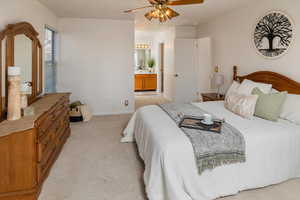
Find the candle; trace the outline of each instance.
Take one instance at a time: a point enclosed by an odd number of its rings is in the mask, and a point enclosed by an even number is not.
[[[8,67],[8,102],[7,119],[11,121],[13,120],[17,120],[21,118],[21,94],[20,90],[21,82],[21,78],[20,76],[21,72],[20,68],[15,66],[10,66],[12,67]]]

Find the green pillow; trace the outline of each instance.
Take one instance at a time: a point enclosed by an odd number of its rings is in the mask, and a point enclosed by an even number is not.
[[[256,104],[255,113],[254,115],[261,118],[272,121],[277,121],[281,113],[282,107],[285,101],[287,94],[287,92],[280,92],[276,93],[268,94],[263,93],[259,88],[254,88],[252,92],[253,95],[258,95],[259,97]]]

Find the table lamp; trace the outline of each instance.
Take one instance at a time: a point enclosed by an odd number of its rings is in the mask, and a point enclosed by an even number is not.
[[[218,71],[218,67],[216,67],[215,72],[216,72],[213,77],[212,81],[214,86],[216,86],[218,90],[217,93],[219,99],[220,97],[220,88],[224,85],[225,81],[225,79],[224,75],[219,73]]]

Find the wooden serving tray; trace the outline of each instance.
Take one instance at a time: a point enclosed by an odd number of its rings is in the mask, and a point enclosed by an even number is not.
[[[202,123],[202,120],[204,120],[204,117],[186,116],[184,116],[180,122],[179,124],[179,128],[184,128],[200,130],[210,132],[221,134],[222,128],[224,121],[215,119],[213,121],[215,122],[211,125],[208,125],[204,123]]]

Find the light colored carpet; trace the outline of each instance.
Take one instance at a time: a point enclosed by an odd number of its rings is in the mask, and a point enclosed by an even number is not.
[[[135,144],[121,144],[120,141],[122,131],[130,119],[130,115],[118,115],[114,116],[108,116],[96,117],[91,121],[87,123],[72,124],[72,134],[50,174],[43,187],[40,200],[146,200],[142,178],[143,174],[143,162],[139,159]],[[221,199],[220,200],[300,200],[300,180],[296,179],[282,184],[261,189],[243,192],[241,194]],[[158,103],[153,99],[144,104],[153,103]],[[142,106],[143,100],[140,99],[139,106]]]

